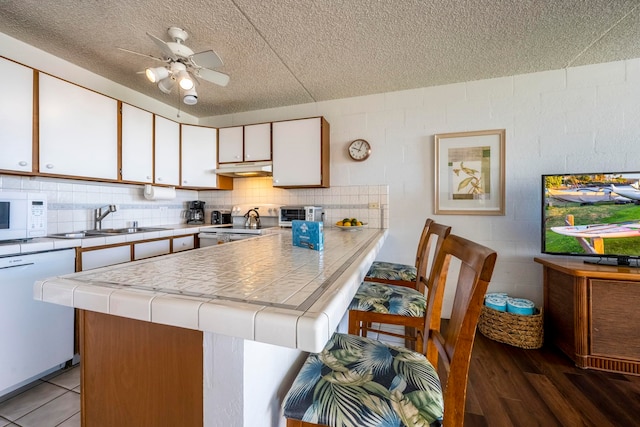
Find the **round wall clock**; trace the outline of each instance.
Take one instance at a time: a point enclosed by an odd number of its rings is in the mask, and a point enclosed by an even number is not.
[[[349,156],[356,161],[364,161],[370,156],[371,152],[371,146],[366,140],[362,139],[356,139],[349,144],[348,149]]]

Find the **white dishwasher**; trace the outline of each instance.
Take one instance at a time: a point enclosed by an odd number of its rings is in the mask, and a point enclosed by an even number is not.
[[[34,300],[34,281],[49,277],[73,273],[75,268],[75,251],[71,249],[0,257],[0,397],[61,367],[64,363],[73,358],[74,348],[74,308]]]

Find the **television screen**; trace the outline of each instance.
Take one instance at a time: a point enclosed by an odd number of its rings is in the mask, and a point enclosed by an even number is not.
[[[629,265],[633,259],[633,266],[637,266],[640,258],[640,172],[622,172],[618,173],[581,173],[542,175],[542,252],[548,254],[592,257],[587,262],[607,264]]]

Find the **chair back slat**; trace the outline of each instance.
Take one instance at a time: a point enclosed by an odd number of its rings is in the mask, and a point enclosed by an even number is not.
[[[463,425],[468,373],[476,328],[484,298],[495,264],[497,256],[496,252],[482,245],[455,235],[450,235],[445,238],[436,257],[429,281],[429,290],[425,329],[426,338],[423,348],[425,355],[436,368],[441,379],[445,405],[444,425],[448,427],[458,427]],[[441,332],[442,301],[448,278],[455,282],[455,293],[452,312],[445,331]],[[457,277],[453,272],[449,272],[450,266],[457,266]]]
[[[417,264],[416,290],[426,294],[429,288],[429,279],[435,266],[435,259],[440,250],[445,239],[451,233],[451,227],[443,224],[437,223],[431,220],[426,220],[431,222],[425,234],[424,242]]]

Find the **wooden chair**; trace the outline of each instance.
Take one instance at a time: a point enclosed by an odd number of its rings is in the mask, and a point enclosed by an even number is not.
[[[427,303],[427,291],[430,286],[429,282],[430,278],[426,274],[431,252],[431,247],[435,244],[434,254],[438,253],[444,240],[450,233],[451,227],[427,219],[426,229],[421,240],[421,253],[417,263],[419,269],[422,273],[418,275],[412,287],[376,283],[365,280],[360,286],[349,307],[349,320],[348,333],[365,337],[371,332],[397,337],[405,339],[405,346],[417,350],[421,350],[424,337],[424,325]],[[383,329],[385,325],[398,325],[404,327],[404,333],[393,332],[387,329]],[[432,261],[431,268],[436,265]],[[373,327],[377,323],[380,327]]]
[[[427,245],[429,227],[433,220],[427,219],[423,228],[419,241],[416,253],[415,264],[414,266],[406,264],[381,261],[374,261],[366,274],[365,281],[371,281],[381,283],[391,284],[401,286],[415,287],[416,281],[421,275],[425,275],[427,267],[426,265],[420,265],[420,260],[424,250],[424,246]]]
[[[455,235],[449,235],[445,240],[435,261],[433,286],[429,294],[428,316],[424,323],[429,336],[421,353],[358,336],[335,333],[321,353],[309,355],[288,393],[283,404],[288,427],[315,426],[344,427],[394,425],[424,425],[458,427],[463,425],[468,373],[475,333],[483,301],[494,267],[497,255],[490,249]],[[451,266],[459,266],[452,315],[445,332],[440,332],[440,320],[444,290]],[[452,264],[452,258],[460,261]]]

